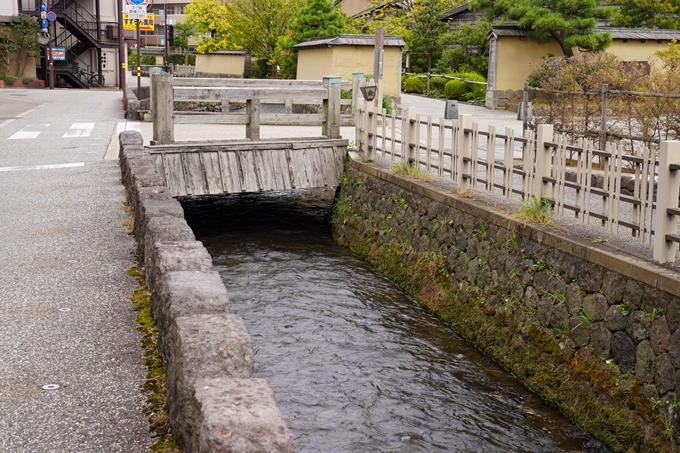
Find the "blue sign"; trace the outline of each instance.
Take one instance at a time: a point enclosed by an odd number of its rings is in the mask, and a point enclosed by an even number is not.
[[[46,29],[48,28],[48,23],[46,19],[42,19],[41,22],[41,28]]]
[[[42,2],[44,3],[41,3],[41,11],[47,11],[47,7],[46,3]]]
[[[51,11],[49,12],[48,12],[46,16],[47,20],[52,21],[56,20],[57,16],[55,12]]]
[[[141,6],[147,6],[149,0],[127,0],[128,4],[132,5]]]

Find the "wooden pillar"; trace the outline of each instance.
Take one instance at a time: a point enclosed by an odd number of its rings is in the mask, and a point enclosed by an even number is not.
[[[666,240],[666,235],[677,235],[678,216],[674,213],[668,213],[669,208],[677,211],[680,186],[680,172],[669,167],[680,164],[680,141],[662,141],[660,145],[657,192],[657,198],[653,255],[654,262],[661,264],[669,262],[673,263],[678,249],[678,243]]]
[[[416,159],[419,145],[415,144],[416,138],[416,128],[420,126],[416,123],[416,115],[414,107],[409,107],[406,109],[405,122],[405,126],[402,132],[402,150],[403,160],[410,166],[416,166]]]
[[[260,99],[247,99],[246,102],[246,114],[248,117],[248,122],[246,126],[246,138],[247,138],[253,141],[260,141]]]
[[[469,160],[472,155],[472,132],[465,129],[472,129],[472,115],[468,114],[460,114],[459,119],[458,147],[459,155],[457,160],[456,179],[456,184],[459,192],[465,192],[469,190],[471,186],[470,181],[472,165]]]
[[[173,75],[166,73],[151,74],[151,110],[153,117],[153,144],[171,144],[174,140],[174,109],[173,100],[174,96],[172,83]]]
[[[323,84],[328,88],[328,101],[324,103],[324,110],[325,118],[322,130],[322,135],[332,139],[340,138],[340,86],[341,80],[340,76],[331,75],[323,77]]]
[[[376,133],[377,129],[376,123],[377,117],[375,113],[376,112],[374,102],[366,102],[366,109],[367,113],[366,118],[367,121],[365,127],[366,133],[365,158],[368,160],[374,160],[375,158]]]
[[[536,171],[533,192],[537,199],[549,196],[550,183],[544,181],[544,177],[550,176],[552,161],[552,153],[551,148],[546,146],[546,142],[553,142],[553,125],[545,124],[541,124],[537,126],[536,146]]]
[[[357,113],[356,115],[357,100],[359,97],[360,88],[362,85],[362,81],[365,81],[364,73],[360,72],[354,72],[352,75],[352,103],[351,108],[355,121],[356,125]]]

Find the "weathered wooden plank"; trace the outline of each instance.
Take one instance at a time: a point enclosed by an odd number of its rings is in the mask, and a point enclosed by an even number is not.
[[[251,151],[238,151],[237,154],[240,165],[242,177],[242,188],[244,192],[257,192],[261,190],[258,183],[257,172],[255,165],[254,153]]]
[[[185,170],[185,176],[187,181],[189,195],[203,195],[208,193],[205,180],[205,176],[201,156],[202,153],[183,153],[183,162]]]
[[[161,154],[154,154],[156,155],[151,155],[151,159],[152,158],[157,171],[159,175],[165,179],[165,173],[164,168],[163,155]]]
[[[263,124],[273,125],[282,124],[294,124],[317,125],[321,125],[325,118],[325,115],[321,114],[295,114],[277,113],[271,114],[260,114],[260,123]]]
[[[311,148],[304,151],[305,166],[308,179],[311,188],[324,187],[324,179],[319,148]]]
[[[235,152],[219,152],[220,162],[222,173],[223,188],[225,193],[239,193],[243,191],[241,179],[241,171],[239,167],[238,157]]]
[[[219,152],[206,152],[202,153],[203,163],[207,188],[207,192],[210,194],[219,194],[225,192],[223,181],[222,168],[220,164]]]
[[[246,149],[302,149],[311,147],[326,146],[348,146],[348,140],[344,139],[326,139],[322,137],[302,137],[298,138],[274,139],[263,139],[258,142],[252,142],[248,140],[240,139],[231,140],[199,141],[176,142],[171,145],[150,146],[145,149],[151,154],[170,152],[232,151],[236,151]]]
[[[289,165],[286,151],[276,150],[271,152],[272,162],[272,166],[274,173],[276,187],[279,190],[291,189],[293,187]]]
[[[284,87],[278,88],[246,87],[242,88],[228,87],[175,87],[174,90],[174,101],[217,101],[225,97],[229,99],[256,99],[254,100],[273,98],[320,99],[328,99],[328,90],[325,88],[290,88]]]
[[[322,80],[296,80],[274,79],[246,79],[224,78],[173,78],[173,87],[266,87],[272,87],[276,88],[285,87],[308,88],[319,88],[323,86]]]
[[[323,147],[320,151],[321,162],[324,181],[324,184],[328,186],[337,186],[339,180],[338,163],[335,150],[333,147]]]
[[[214,124],[237,125],[246,125],[249,121],[249,115],[243,114],[230,114],[211,113],[207,114],[174,114],[174,124]]]
[[[169,153],[164,155],[164,165],[166,178],[165,178],[167,186],[170,190],[173,196],[179,196],[188,195],[187,186],[185,178],[185,174],[182,162],[182,154],[178,153]]]
[[[307,172],[305,162],[304,149],[297,149],[288,151],[290,170],[292,177],[292,183],[294,188],[307,188],[311,187],[307,176]]]
[[[280,190],[276,185],[271,155],[271,151],[264,150],[262,151],[256,151],[252,152],[254,156],[256,172],[258,179],[260,190],[264,191],[273,190]]]

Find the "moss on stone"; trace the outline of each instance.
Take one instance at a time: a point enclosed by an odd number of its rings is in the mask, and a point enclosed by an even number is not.
[[[467,280],[465,272],[474,256],[462,263],[460,253],[456,266],[464,264],[453,279],[449,274],[455,273],[440,248],[438,241],[433,241],[435,222],[431,222],[430,231],[413,231],[413,244],[401,237],[419,227],[413,222],[420,215],[414,206],[428,206],[417,197],[376,178],[365,176],[362,189],[379,191],[374,195],[384,202],[373,206],[381,215],[371,217],[378,223],[368,227],[352,220],[355,208],[342,212],[336,207],[334,214],[334,238],[402,287],[407,292],[449,324],[459,333],[509,369],[547,401],[575,420],[588,432],[605,443],[615,452],[677,452],[674,441],[662,436],[662,425],[645,400],[635,389],[624,393],[617,387],[614,375],[585,348],[573,355],[562,353],[559,339],[533,321],[532,315],[523,311],[521,304],[498,308],[489,307],[485,302],[492,293],[501,301],[511,294],[512,286],[493,290],[485,283],[481,287]],[[474,229],[466,232],[484,240],[489,234],[485,225],[472,223]],[[399,215],[403,220],[387,229],[397,230],[389,235],[374,234]],[[522,247],[506,247],[506,254],[522,258]],[[355,202],[362,199],[361,190],[355,185],[352,191]],[[430,241],[430,247],[421,248],[423,236]],[[488,257],[489,243],[481,247],[483,255]],[[351,180],[356,180],[356,170],[348,168]],[[339,193],[340,200],[350,192],[343,188]]]

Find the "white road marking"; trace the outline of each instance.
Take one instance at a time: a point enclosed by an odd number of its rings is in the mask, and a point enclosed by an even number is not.
[[[78,163],[62,164],[40,165],[36,166],[14,167],[0,167],[0,172],[9,171],[36,170],[49,169],[70,168],[77,167],[82,167],[86,164],[83,162]]]
[[[32,139],[38,137],[43,130],[50,126],[49,124],[41,124],[37,125],[30,125],[26,126],[8,138],[9,139]]]
[[[13,118],[6,120],[1,123],[0,124],[0,128],[2,128],[13,122],[18,118],[22,118],[29,113],[33,112],[34,111],[38,108],[42,107],[47,104],[42,104],[33,109],[31,109],[21,113],[21,114],[17,115]],[[33,102],[31,101],[25,101],[21,100],[19,101],[28,102]]]
[[[86,137],[90,136],[91,132],[95,125],[95,123],[73,123],[68,131],[62,136],[63,138],[78,137]]]
[[[121,132],[126,131],[136,131],[141,133],[141,126],[139,122],[118,122],[117,124],[117,128],[116,135],[119,135]]]

